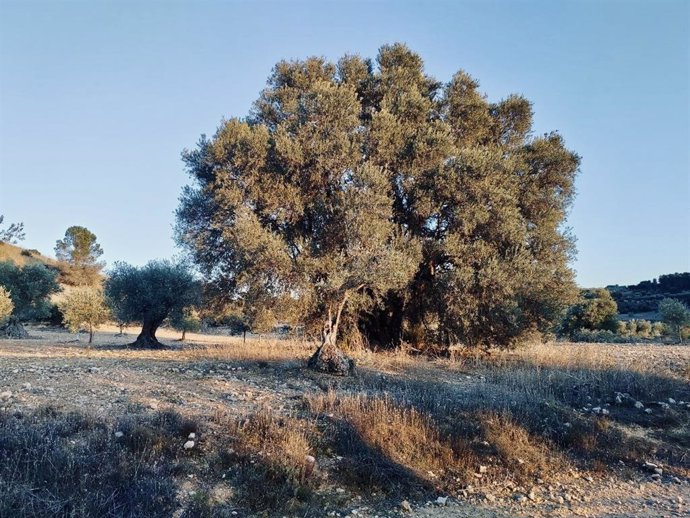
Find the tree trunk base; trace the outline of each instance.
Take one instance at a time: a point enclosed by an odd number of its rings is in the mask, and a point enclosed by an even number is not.
[[[0,336],[12,339],[28,339],[29,337],[28,333],[22,324],[15,318],[11,318],[7,324],[0,328]]]
[[[158,341],[155,337],[145,336],[139,335],[136,340],[128,345],[130,347],[148,349],[163,349],[167,348],[165,345]]]
[[[334,375],[345,376],[352,374],[354,372],[355,364],[353,360],[345,355],[341,350],[331,343],[323,343],[317,350],[308,361],[308,367],[317,371]]]

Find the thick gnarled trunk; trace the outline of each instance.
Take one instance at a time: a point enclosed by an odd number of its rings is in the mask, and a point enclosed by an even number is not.
[[[161,323],[160,321],[157,321],[150,318],[144,318],[141,332],[137,338],[130,346],[144,348],[161,348],[166,347],[158,341],[155,335],[156,332]]]
[[[354,370],[354,360],[346,356],[336,345],[338,330],[342,311],[347,301],[348,295],[346,291],[339,306],[334,320],[330,308],[328,312],[328,318],[324,325],[322,333],[322,342],[320,346],[310,358],[308,362],[308,367],[315,370],[329,374],[345,376],[351,374]]]
[[[17,317],[11,316],[6,324],[2,327],[0,327],[0,336],[5,336],[6,338],[17,339],[25,339],[29,338],[28,333],[22,324]]]

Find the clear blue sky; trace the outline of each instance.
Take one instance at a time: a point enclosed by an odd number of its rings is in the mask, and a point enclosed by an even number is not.
[[[171,235],[179,190],[188,181],[179,158],[182,148],[194,146],[201,133],[213,134],[222,117],[245,116],[277,60],[319,55],[334,59],[348,52],[374,57],[380,44],[403,41],[424,58],[428,73],[445,82],[461,67],[477,78],[491,101],[519,92],[534,103],[536,133],[559,130],[569,146],[583,157],[577,197],[569,222],[578,239],[577,273],[580,285],[627,284],[666,273],[690,270],[690,158],[689,37],[690,3],[684,0],[443,2],[368,1],[260,2],[202,1],[0,1],[0,212],[9,221],[24,221],[27,237],[23,245],[49,254],[69,225],[84,225],[97,234],[107,261],[124,260],[137,264],[177,253]]]

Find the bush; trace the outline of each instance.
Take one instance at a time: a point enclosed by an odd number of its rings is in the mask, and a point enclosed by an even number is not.
[[[57,304],[51,304],[50,311],[49,315],[47,319],[47,323],[52,326],[61,327],[64,325],[64,316],[62,312]]]
[[[613,332],[621,329],[618,320],[618,309],[615,301],[608,290],[604,289],[596,289],[592,290],[582,290],[579,302],[571,307],[564,318],[561,327],[561,334],[571,335],[578,332],[582,329],[593,330],[591,331],[602,330]],[[626,328],[629,332],[631,328]]]
[[[652,325],[650,321],[644,320],[638,320],[637,323],[637,335],[641,337],[646,338],[650,337],[652,333]]]
[[[663,336],[666,332],[665,325],[661,322],[654,322],[652,325],[652,336],[654,337],[658,337]]]

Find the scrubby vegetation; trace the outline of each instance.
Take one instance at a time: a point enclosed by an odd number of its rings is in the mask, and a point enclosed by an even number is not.
[[[618,305],[620,312],[626,314],[652,312],[657,311],[658,305],[664,298],[674,298],[690,306],[690,272],[663,274],[656,279],[642,281],[636,285],[622,286],[614,285],[606,287],[612,294]]]

